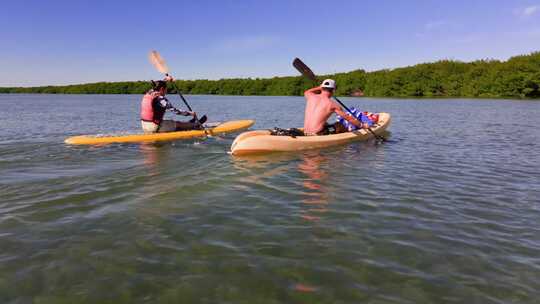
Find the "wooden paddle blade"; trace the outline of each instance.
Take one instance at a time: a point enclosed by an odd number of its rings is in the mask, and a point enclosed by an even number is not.
[[[304,63],[298,58],[295,58],[293,61],[293,65],[303,76],[315,81],[317,80],[315,75],[311,69]]]
[[[157,70],[164,74],[168,74],[168,68],[165,62],[158,52],[154,50],[152,50],[149,54],[149,59],[152,64]]]

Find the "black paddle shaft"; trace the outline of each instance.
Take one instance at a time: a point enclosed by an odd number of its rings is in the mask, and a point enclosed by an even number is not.
[[[317,78],[311,69],[304,63],[298,58],[293,59],[293,66],[304,76],[309,79],[313,81],[317,81]],[[351,116],[361,123],[362,123],[351,111],[347,106],[340,101],[337,97],[333,96],[333,97],[347,112],[351,114]],[[384,137],[378,135],[374,133],[374,131],[369,127],[366,129],[377,139],[383,141],[385,141]]]
[[[172,84],[173,88],[175,89],[182,100],[189,110],[191,112],[193,112],[192,108],[190,106],[187,102],[187,101],[183,96],[179,89],[177,87],[174,80],[173,79]],[[166,76],[171,76],[168,74],[166,74]]]

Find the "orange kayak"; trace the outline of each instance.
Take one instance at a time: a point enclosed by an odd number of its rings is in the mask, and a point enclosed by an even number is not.
[[[169,141],[216,135],[240,131],[250,127],[256,122],[253,120],[237,120],[212,125],[204,130],[196,130],[143,134],[145,133],[138,134],[116,135],[85,135],[69,137],[65,141],[66,144],[77,145],[88,145],[103,144],[118,143],[141,142]]]

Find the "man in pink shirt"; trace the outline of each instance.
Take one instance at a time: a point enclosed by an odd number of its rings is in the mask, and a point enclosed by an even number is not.
[[[331,99],[336,88],[336,84],[334,80],[330,79],[325,79],[320,86],[308,90],[303,93],[306,99],[306,104],[304,126],[304,132],[305,136],[322,135],[328,134],[327,126],[326,122],[332,113],[336,113],[359,128],[365,128],[366,126],[361,123],[356,119],[349,115],[347,115],[341,107]],[[347,131],[344,128],[341,132]]]

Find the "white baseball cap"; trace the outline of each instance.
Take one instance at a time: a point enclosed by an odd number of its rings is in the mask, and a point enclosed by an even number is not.
[[[322,82],[321,87],[323,88],[336,89],[336,84],[335,80],[331,79],[326,79]]]

